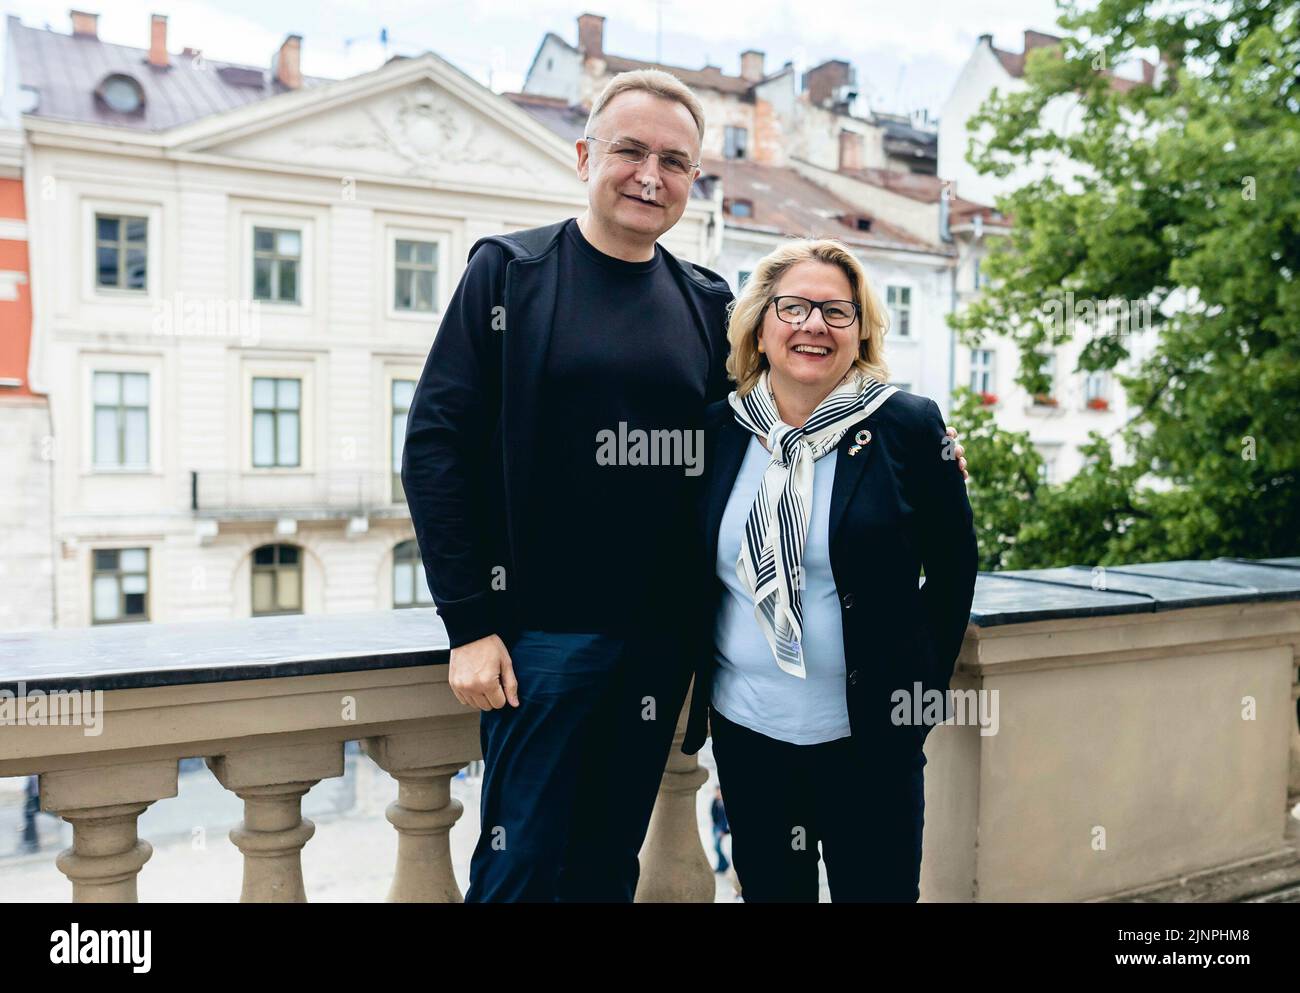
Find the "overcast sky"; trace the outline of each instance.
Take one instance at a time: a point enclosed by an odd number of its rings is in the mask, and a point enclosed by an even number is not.
[[[936,115],[979,34],[991,32],[998,47],[1020,52],[1024,28],[1052,31],[1058,14],[1055,0],[803,0],[797,3],[763,0],[594,0],[588,5],[549,0],[475,0],[471,3],[411,0],[74,0],[79,8],[99,13],[99,34],[106,41],[148,48],[150,13],[168,15],[168,49],[197,48],[210,58],[265,66],[287,33],[303,36],[303,71],[311,76],[344,77],[378,67],[387,56],[379,41],[380,28],[388,28],[388,55],[434,51],[494,90],[517,90],[542,38],[548,30],[576,44],[576,15],[587,11],[605,15],[605,51],[652,61],[661,50],[663,62],[695,69],[712,62],[730,75],[739,73],[738,53],[748,47],[764,50],[769,72],[790,60],[803,69],[829,58],[845,58],[857,67],[859,90],[874,109],[906,111],[927,108]],[[5,12],[20,16],[26,25],[69,32],[68,0],[4,0]]]

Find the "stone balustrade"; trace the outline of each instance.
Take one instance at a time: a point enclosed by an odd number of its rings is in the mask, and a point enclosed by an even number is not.
[[[981,733],[974,714],[934,730],[928,739],[923,901],[1125,899],[1152,887],[1218,867],[1290,854],[1283,834],[1288,793],[1300,795],[1300,731],[1297,727],[1296,657],[1300,652],[1300,559],[1222,560],[982,574],[953,686],[961,701],[986,701],[984,718],[996,717],[996,734]],[[479,756],[478,713],[459,705],[446,684],[447,640],[435,610],[410,609],[362,614],[278,617],[164,625],[124,625],[0,635],[0,698],[13,710],[40,696],[70,704],[101,691],[98,725],[5,721],[0,709],[0,776],[40,775],[41,807],[72,824],[73,845],[56,858],[77,902],[135,901],[138,873],[147,872],[152,847],[137,834],[137,818],[151,804],[177,796],[179,759],[200,756],[220,784],[244,801],[244,818],[229,836],[243,857],[243,902],[304,902],[308,896],[300,856],[316,829],[302,814],[302,798],[317,782],[344,774],[343,743],[358,740],[364,755],[398,782],[387,818],[399,835],[390,902],[455,902],[462,899],[452,868],[448,834],[462,812],[449,787],[458,770]],[[716,885],[696,827],[696,795],[708,772],[680,749],[682,720],[644,847],[638,901],[712,901]]]

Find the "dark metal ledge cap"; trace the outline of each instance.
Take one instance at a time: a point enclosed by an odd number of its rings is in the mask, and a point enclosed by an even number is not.
[[[970,623],[985,627],[1053,619],[1151,612],[1217,604],[1300,599],[1300,558],[1256,560],[1221,558],[1206,561],[1184,560],[1091,568],[1082,565],[978,574]]]
[[[0,635],[0,691],[37,690],[110,690],[321,674],[446,663],[449,657],[447,634],[434,608],[406,608],[382,611],[325,615],[290,615],[229,620],[167,623],[132,623]]]
[[[330,615],[302,615],[162,624],[144,623],[0,634],[0,691],[109,690],[311,675],[446,663],[450,654],[445,630],[433,607]],[[1063,618],[1120,615],[1226,603],[1300,600],[1300,557],[1253,560],[1221,558],[1208,561],[1181,561],[1112,566],[1097,574],[1086,566],[988,573],[978,575],[970,621],[979,628]]]

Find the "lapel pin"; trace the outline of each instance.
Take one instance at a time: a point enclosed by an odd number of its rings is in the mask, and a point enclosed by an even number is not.
[[[857,432],[854,438],[855,444],[849,448],[848,455],[855,456],[861,449],[861,448],[871,440],[871,431],[864,429]]]

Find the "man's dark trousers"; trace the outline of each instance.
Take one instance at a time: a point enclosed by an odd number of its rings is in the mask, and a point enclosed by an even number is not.
[[[639,877],[638,854],[649,823],[690,678],[681,636],[652,633],[625,636],[532,631],[523,631],[508,647],[518,684],[519,708],[510,705],[481,714],[481,736],[484,764],[480,809],[482,830],[472,860],[466,902],[632,902]]]

